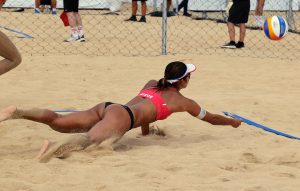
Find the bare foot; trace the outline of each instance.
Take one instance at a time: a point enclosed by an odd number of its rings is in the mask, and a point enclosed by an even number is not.
[[[12,116],[16,111],[17,110],[16,106],[10,106],[0,111],[0,122],[4,121],[12,117]]]
[[[49,147],[50,145],[50,141],[48,140],[44,140],[43,144],[36,158],[39,159],[42,157],[42,156],[46,151]]]
[[[62,157],[63,153],[59,153],[59,151],[63,145],[60,145],[57,143],[50,142],[49,140],[45,140],[37,156],[38,161],[44,163],[49,161],[50,159],[54,157],[58,157],[58,158]]]

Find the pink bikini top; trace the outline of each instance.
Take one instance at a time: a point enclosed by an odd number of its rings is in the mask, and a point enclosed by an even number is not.
[[[169,109],[164,100],[161,96],[161,93],[159,93],[158,89],[154,87],[151,88],[142,90],[141,90],[139,94],[137,95],[143,98],[149,99],[154,105],[156,110],[156,120],[162,120],[167,118],[172,113]]]

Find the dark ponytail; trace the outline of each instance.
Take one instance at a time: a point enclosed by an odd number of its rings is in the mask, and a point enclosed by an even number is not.
[[[161,90],[165,89],[171,86],[173,86],[171,83],[167,82],[166,78],[161,78],[158,82],[156,87]]]

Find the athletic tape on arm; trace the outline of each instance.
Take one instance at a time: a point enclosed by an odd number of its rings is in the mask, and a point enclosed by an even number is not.
[[[201,108],[199,115],[197,116],[196,117],[202,120],[206,115],[206,113],[207,113],[205,109]]]

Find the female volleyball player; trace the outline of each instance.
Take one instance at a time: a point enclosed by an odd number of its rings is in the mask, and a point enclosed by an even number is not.
[[[150,80],[139,93],[139,94],[125,105],[117,104],[109,102],[101,103],[88,110],[66,115],[60,115],[52,111],[44,109],[38,109],[24,110],[18,109],[14,106],[10,106],[0,112],[0,121],[11,119],[25,119],[47,124],[54,130],[65,133],[86,132],[83,134],[78,134],[71,136],[68,140],[51,145],[49,141],[45,142],[41,150],[40,157],[41,161],[46,161],[53,156],[60,157],[68,152],[76,150],[82,150],[92,144],[98,144],[109,138],[120,137],[131,129],[141,126],[142,134],[145,135],[149,134],[149,124],[157,120],[161,120],[165,119],[174,112],[187,112],[191,115],[199,119],[210,123],[214,125],[230,125],[236,128],[241,124],[241,120],[229,118],[220,115],[209,113],[205,109],[200,107],[196,102],[183,96],[179,91],[187,86],[189,82],[191,74],[196,68],[193,64],[185,64],[181,62],[172,62],[166,66],[164,77],[158,81]]]
[[[18,50],[5,34],[0,31],[0,56],[4,58],[4,59],[0,61],[0,75],[4,74],[5,73],[19,65],[21,62],[21,56]],[[5,0],[3,1],[0,0],[0,11],[2,7],[2,6],[5,2]]]

